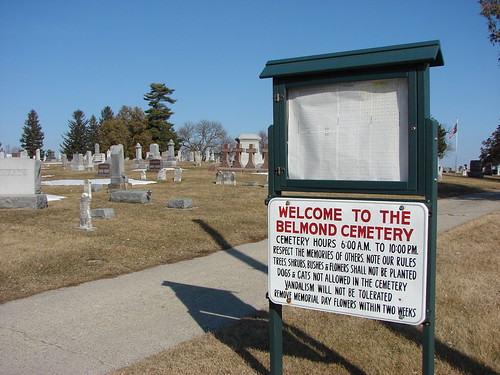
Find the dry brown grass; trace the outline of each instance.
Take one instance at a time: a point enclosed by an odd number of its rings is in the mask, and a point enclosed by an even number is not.
[[[179,183],[172,182],[173,172],[169,172],[169,180],[154,184],[134,187],[136,190],[152,190],[153,203],[149,205],[118,203],[110,202],[108,192],[104,191],[93,193],[92,208],[103,207],[115,208],[115,219],[93,219],[93,225],[99,228],[91,233],[75,229],[79,224],[79,199],[83,190],[83,186],[42,186],[42,192],[68,197],[60,201],[50,202],[48,208],[36,211],[20,210],[0,210],[1,255],[0,259],[0,302],[24,297],[47,290],[136,271],[161,264],[172,263],[205,255],[226,248],[260,240],[267,236],[265,199],[268,189],[261,187],[240,186],[242,182],[257,182],[261,185],[265,184],[266,176],[237,173],[237,186],[215,185],[215,172],[208,170],[208,164],[197,168],[190,165],[184,165],[183,181]],[[95,172],[79,172],[63,171],[60,165],[50,165],[41,175],[55,175],[42,180],[95,178]],[[175,198],[192,198],[194,208],[189,210],[167,209],[168,200]],[[140,172],[126,171],[130,178],[139,179]],[[152,172],[148,177],[154,179]]]
[[[36,211],[16,210],[0,210],[0,302],[24,297],[48,290],[136,271],[162,264],[172,263],[205,255],[226,248],[260,240],[267,236],[267,213],[264,201],[267,195],[267,188],[240,186],[244,182],[256,182],[263,186],[267,177],[245,173],[237,173],[238,186],[215,185],[215,172],[208,170],[208,163],[201,167],[195,167],[189,163],[183,163],[181,167],[186,168],[181,184],[170,180],[156,184],[133,187],[138,190],[151,190],[153,194],[153,205],[140,205],[109,202],[109,194],[105,191],[93,193],[92,207],[114,207],[116,217],[112,219],[93,220],[96,232],[83,232],[75,229],[79,224],[79,199],[83,190],[82,186],[42,186],[43,193],[66,196],[62,201],[50,202],[48,208]],[[474,179],[451,175],[446,175],[440,186],[440,196],[444,197],[496,189],[500,189],[500,177]],[[46,165],[41,176],[54,175],[42,180],[95,178],[96,172],[74,172],[63,170],[60,165]],[[174,198],[192,198],[195,208],[187,211],[167,209],[167,201]],[[140,172],[126,170],[129,178],[140,179]],[[154,179],[154,174],[149,174],[150,179]]]
[[[496,374],[500,373],[499,307],[498,254],[500,211],[455,228],[438,236],[438,266],[436,344],[436,374]],[[421,361],[420,328],[295,308],[284,308],[284,374],[421,374]],[[243,320],[229,327],[213,332],[142,361],[132,366],[112,373],[113,375],[162,374],[196,375],[207,374],[269,374],[268,316],[266,311],[261,311],[254,316]]]

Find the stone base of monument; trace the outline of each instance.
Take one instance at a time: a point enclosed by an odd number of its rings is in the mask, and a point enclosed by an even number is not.
[[[152,202],[152,198],[151,191],[137,190],[121,190],[117,191],[112,191],[110,194],[110,201],[114,202],[123,203],[130,203],[149,204]]]
[[[98,208],[94,209],[91,209],[90,212],[92,218],[112,218],[115,216],[114,209],[112,208]]]
[[[148,169],[149,165],[148,163],[134,163],[129,165],[129,169]]]
[[[43,194],[25,194],[21,195],[0,195],[0,208],[26,209],[42,209],[48,207],[47,195]]]
[[[119,183],[112,183],[108,184],[108,189],[110,192],[126,190],[130,189],[131,185],[131,184],[123,182]]]

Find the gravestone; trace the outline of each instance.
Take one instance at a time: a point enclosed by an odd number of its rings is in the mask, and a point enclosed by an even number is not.
[[[95,208],[90,210],[90,216],[94,219],[110,219],[115,216],[115,210],[111,208]]]
[[[241,159],[241,155],[244,150],[241,146],[241,145],[239,142],[236,147],[231,150],[235,153],[234,157],[235,157],[233,164],[232,162],[232,168],[242,168]]]
[[[111,192],[110,197],[110,201],[114,202],[123,203],[151,204],[152,200],[152,196],[151,191],[139,190],[124,190],[120,191],[115,191]]]
[[[55,151],[49,149],[48,151],[47,149],[47,159],[50,161],[56,160],[55,153]]]
[[[158,172],[161,170],[162,166],[162,161],[159,159],[153,159],[149,160],[149,165],[147,171],[150,172]]]
[[[64,171],[67,167],[67,156],[66,154],[62,154],[61,157],[62,165],[62,169],[64,169]]]
[[[268,165],[268,156],[269,158],[268,151],[268,146],[269,145],[265,144],[262,150],[263,156],[263,163],[259,169],[266,170],[269,168]]]
[[[109,163],[100,163],[102,164],[98,164],[98,171],[97,176],[100,177],[110,177],[111,175],[111,167]]]
[[[189,161],[192,162],[194,161],[194,152],[191,151],[189,154]]]
[[[85,161],[86,159],[86,170],[89,171],[93,171],[94,167],[92,154],[91,151],[87,151]]]
[[[5,158],[6,156],[5,152],[4,151],[0,151],[0,158]]]
[[[71,165],[71,170],[74,171],[83,171],[85,170],[84,159],[82,154],[74,154],[73,157]]]
[[[438,167],[438,181],[442,181],[443,177],[443,168],[440,164]]]
[[[85,179],[84,182],[84,186],[83,193],[89,194],[88,195],[91,199],[92,197],[92,184],[90,180],[89,179]]]
[[[40,149],[36,149],[35,154],[35,159],[37,160],[41,160],[41,156]]]
[[[161,155],[159,149],[159,145],[155,143],[154,143],[150,145],[150,150],[148,155],[148,159],[161,159]]]
[[[255,163],[254,162],[254,154],[257,153],[258,150],[252,146],[255,146],[252,144],[250,144],[246,151],[248,155],[248,161],[246,165],[245,166],[246,169],[255,169],[256,167]]]
[[[167,170],[165,169],[160,169],[160,171],[158,171],[157,178],[157,180],[164,181],[168,180],[167,179]]]
[[[94,164],[98,164],[106,162],[106,154],[100,152],[100,145],[97,143],[94,144],[94,149],[93,162]]]
[[[470,163],[470,169],[468,175],[468,177],[479,178],[483,178],[483,175],[481,161],[479,160],[471,160]]]
[[[137,163],[141,163],[143,159],[142,158],[142,145],[141,147],[140,143],[137,143],[135,147],[135,162]]]
[[[229,162],[229,153],[232,152],[232,149],[229,144],[224,144],[222,149],[221,150],[222,154],[223,152],[222,160],[222,164],[221,162],[220,167],[225,168],[230,168],[231,166]]]
[[[164,166],[169,167],[175,167],[177,164],[177,160],[175,156],[175,149],[174,151],[175,144],[172,139],[170,139],[167,145],[168,147],[167,155],[167,159],[165,163],[164,162]]]
[[[199,167],[199,165],[200,167],[202,163],[202,159],[201,152],[200,151],[195,151],[194,155],[195,161],[195,166]]]
[[[41,164],[40,160],[20,158],[2,158],[0,161],[0,208],[11,208],[42,209],[47,207],[47,196],[41,193]]]
[[[92,199],[88,194],[84,192],[81,197],[80,202],[80,226],[76,229],[87,231],[92,231],[96,229],[96,228],[92,226],[92,217],[90,212],[90,208]]]
[[[210,160],[210,150],[208,149],[206,149],[205,154],[205,161],[209,162]]]
[[[23,158],[29,158],[28,152],[26,150],[22,150],[20,153],[20,156],[18,157]]]
[[[112,218],[115,216],[114,209],[112,208],[98,208],[94,209],[91,209],[90,212],[92,218]]]
[[[236,176],[234,172],[228,172],[218,171],[216,174],[216,184],[229,185],[236,185]]]
[[[176,168],[174,171],[174,182],[181,182],[182,178],[182,169],[180,168]]]
[[[184,209],[188,209],[193,207],[192,203],[192,199],[171,199],[173,200],[169,200],[167,207],[169,208]]]
[[[144,170],[142,170],[140,175],[140,179],[142,180],[146,180],[147,178],[146,171]]]
[[[125,165],[124,160],[123,145],[119,144],[120,145],[114,145],[110,147],[111,153],[111,182],[109,186],[110,190],[126,190],[128,183],[128,179],[125,173]]]

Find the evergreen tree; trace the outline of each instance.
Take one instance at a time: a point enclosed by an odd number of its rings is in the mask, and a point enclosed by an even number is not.
[[[500,165],[500,125],[498,125],[496,131],[492,133],[490,137],[484,141],[482,141],[483,146],[480,151],[480,159],[483,166],[492,165]]]
[[[103,121],[103,122],[100,128],[100,137],[102,141],[101,149],[105,150],[109,149],[113,145],[122,144],[124,149],[124,153],[128,152],[126,150],[130,148],[132,142],[129,130],[125,121],[122,117],[116,116],[111,119]]]
[[[173,104],[177,101],[173,99],[170,96],[175,90],[167,88],[165,84],[153,83],[150,84],[151,90],[149,93],[144,95],[144,100],[148,101],[148,104],[151,108],[146,111],[148,124],[148,129],[154,142],[158,143],[160,150],[166,150],[168,141],[171,139],[178,145],[178,138],[176,133],[173,128],[174,125],[168,121],[173,113],[165,103]]]
[[[97,143],[100,143],[99,132],[100,125],[94,115],[93,114],[89,120],[89,121],[87,129],[87,147],[89,150],[93,150],[93,146]]]
[[[99,121],[99,125],[102,125],[103,122],[107,120],[110,120],[114,118],[114,113],[112,109],[108,106],[106,106],[101,112],[101,117]]]
[[[32,157],[36,154],[36,149],[42,149],[43,145],[44,134],[40,125],[36,111],[32,109],[28,114],[28,118],[25,122],[25,126],[23,128],[23,133],[20,139],[20,142],[23,149],[27,151],[29,156]]]
[[[74,120],[68,120],[69,130],[63,137],[63,143],[60,145],[62,153],[67,155],[71,158],[73,154],[81,153],[81,154],[85,153],[88,149],[88,141],[87,126],[89,122],[85,117],[84,113],[80,110],[75,110],[72,116]]]

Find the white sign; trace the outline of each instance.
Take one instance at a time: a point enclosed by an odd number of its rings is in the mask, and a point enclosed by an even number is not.
[[[400,203],[388,202],[332,200],[324,199],[295,199],[277,197],[270,200],[268,207],[269,243],[269,298],[276,304],[288,305],[386,321],[417,325],[425,321],[428,210],[425,204],[408,202]]]
[[[408,83],[406,78],[392,78],[388,79],[370,80],[294,87],[287,89],[288,119],[288,175],[289,179],[383,181],[408,181]]]

